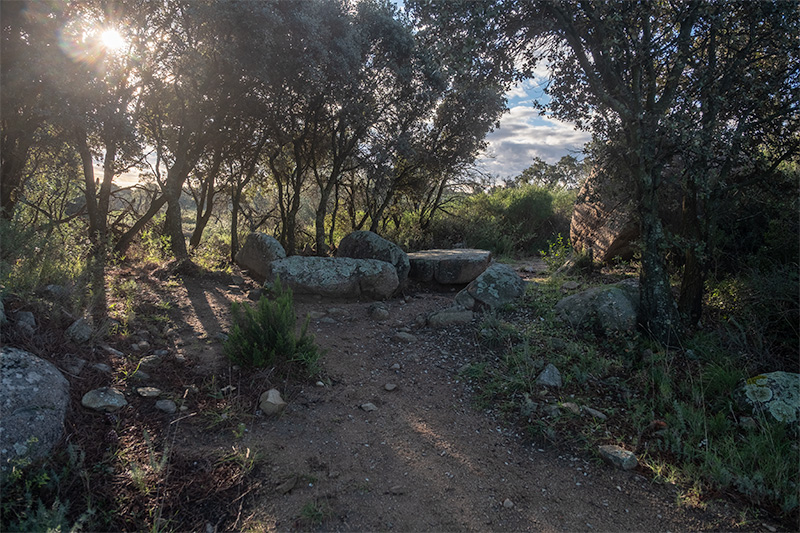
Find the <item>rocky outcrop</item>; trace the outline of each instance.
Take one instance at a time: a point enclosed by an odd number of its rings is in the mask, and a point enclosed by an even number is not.
[[[262,280],[267,278],[271,262],[280,259],[286,258],[286,253],[283,247],[274,237],[261,233],[250,233],[246,239],[245,243],[235,256],[235,262],[242,268],[248,270],[250,274],[254,277]]]
[[[292,256],[272,262],[267,280],[271,282],[279,278],[282,284],[288,286],[297,294],[308,294],[339,298],[365,298],[379,300],[388,298],[397,290],[399,283],[396,270],[392,264],[374,259],[364,259]]]
[[[494,309],[511,302],[522,296],[525,291],[525,282],[510,266],[496,263],[490,266],[456,296],[455,303],[466,309],[479,309],[483,308]]]
[[[565,297],[556,304],[555,310],[560,319],[575,327],[592,330],[598,332],[619,332],[632,330],[636,327],[639,296],[638,283],[634,280],[627,280],[617,284],[593,288],[582,292]]]
[[[570,224],[570,241],[575,251],[590,252],[595,261],[605,262],[617,256],[627,260],[633,257],[635,250],[634,244],[639,235],[639,227],[630,190],[623,181],[608,179],[601,173],[595,173],[588,178],[578,193]]]
[[[370,231],[356,231],[346,236],[340,243],[337,252],[337,257],[342,257],[360,259],[375,259],[391,263],[396,269],[400,285],[407,279],[410,269],[410,264],[408,256],[399,246]]]
[[[25,351],[5,346],[0,352],[0,375],[2,382],[0,389],[0,478],[4,478],[13,466],[12,462],[33,460],[46,456],[62,437],[66,410],[69,403],[69,384],[59,370],[52,364]]]
[[[572,216],[570,230],[570,241],[574,250],[589,253],[594,261],[607,262],[616,257],[627,260],[632,258],[637,249],[637,241],[640,235],[639,220],[631,181],[618,173],[612,175],[610,171],[594,171],[578,192]],[[662,174],[662,182],[659,192],[660,217],[664,226],[676,233],[680,231],[681,203],[682,194],[680,176],[680,164],[666,168]]]
[[[428,250],[408,254],[410,269],[409,277],[418,281],[427,282],[435,281],[441,284],[465,284],[474,280],[489,267],[491,259],[491,252],[483,250],[471,249],[454,249],[450,250]]]

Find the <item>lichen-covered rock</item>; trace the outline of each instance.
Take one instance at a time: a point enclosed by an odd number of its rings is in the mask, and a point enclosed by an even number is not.
[[[92,329],[86,318],[80,318],[71,324],[65,333],[71,339],[80,344],[87,342],[92,337]]]
[[[272,262],[268,279],[269,283],[279,278],[282,284],[288,286],[297,294],[309,294],[340,298],[356,298],[361,297],[378,300],[389,298],[397,289],[399,284],[396,270],[392,264],[374,259],[364,259],[293,256]]]
[[[770,418],[782,423],[796,423],[800,418],[800,374],[780,371],[755,376],[746,380],[744,384],[738,389],[737,393],[740,403],[756,412],[762,413]]]
[[[487,269],[491,260],[491,252],[483,250],[469,249],[437,250],[427,250],[408,254],[411,266],[409,277],[418,281],[427,282],[435,281],[441,284],[465,284],[471,282]]]
[[[344,257],[358,259],[375,259],[391,263],[396,268],[399,283],[401,284],[407,279],[410,268],[410,264],[408,256],[398,245],[381,237],[372,231],[355,231],[343,238],[337,250],[337,257]]]
[[[2,381],[0,388],[0,478],[4,478],[16,461],[25,462],[46,456],[60,439],[63,433],[64,418],[69,401],[69,383],[54,365],[25,351],[8,347],[0,349],[0,377]]]
[[[555,311],[562,320],[573,326],[600,332],[617,332],[633,330],[636,326],[639,295],[638,284],[634,279],[616,284],[594,288],[565,297],[556,304]]]
[[[502,264],[492,264],[455,297],[456,303],[466,309],[486,308],[494,309],[511,302],[522,296],[525,291],[525,282],[510,266]]]
[[[426,324],[431,327],[436,328],[448,327],[454,325],[465,324],[471,322],[474,316],[472,311],[458,306],[454,306],[446,309],[433,312],[426,317]]]
[[[114,412],[127,405],[127,402],[123,393],[115,388],[103,387],[88,392],[83,396],[81,402],[84,407],[97,411],[108,412]]]
[[[248,270],[251,275],[259,279],[266,279],[268,275],[271,262],[280,259],[286,258],[286,253],[283,247],[274,237],[261,233],[251,233],[247,237],[243,246],[237,253],[235,257],[235,262],[244,269]]]
[[[618,468],[624,470],[632,470],[638,466],[638,460],[635,454],[616,445],[602,445],[597,449],[604,460]]]

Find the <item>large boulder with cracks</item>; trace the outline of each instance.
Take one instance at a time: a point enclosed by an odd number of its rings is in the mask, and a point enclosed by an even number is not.
[[[242,268],[248,270],[253,277],[260,279],[266,279],[269,273],[270,265],[273,261],[286,258],[286,253],[282,245],[273,237],[263,233],[258,233],[254,232],[249,234],[246,239],[244,244],[235,256],[235,262]]]
[[[4,479],[15,463],[23,464],[46,456],[62,437],[66,412],[70,399],[68,382],[54,365],[25,351],[5,346],[0,352],[0,375],[3,383],[0,389],[0,478]]]
[[[399,283],[396,268],[390,263],[374,259],[365,259],[293,256],[271,262],[268,283],[280,278],[281,283],[289,287],[297,294],[307,294],[338,298],[364,298],[378,300],[389,298],[397,290]]]
[[[398,245],[381,237],[372,231],[354,231],[342,239],[337,250],[337,257],[360,259],[375,259],[391,263],[396,269],[400,285],[407,279],[410,268],[409,256]]]

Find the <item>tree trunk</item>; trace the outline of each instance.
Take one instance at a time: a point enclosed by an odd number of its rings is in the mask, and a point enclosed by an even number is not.
[[[164,229],[164,233],[170,237],[170,247],[175,259],[180,261],[188,259],[188,252],[182,226],[182,213],[180,205],[180,199],[183,181],[177,175],[173,176],[168,176],[164,193],[167,199],[167,206]]]
[[[659,342],[667,346],[673,345],[680,340],[680,323],[678,311],[672,294],[664,258],[665,238],[658,207],[658,194],[654,176],[641,175],[639,181],[641,189],[640,216],[642,247],[642,270],[640,276],[640,291],[639,322],[641,327]]]
[[[682,208],[682,231],[685,242],[684,267],[681,283],[678,307],[681,316],[691,324],[695,324],[700,320],[702,312],[702,301],[704,289],[704,278],[705,266],[701,259],[698,247],[702,246],[702,233],[699,226],[700,222],[698,217],[696,184],[691,172],[687,179],[686,188],[684,192]]]
[[[167,201],[167,197],[163,194],[154,200],[147,211],[125,234],[124,233],[116,244],[114,249],[116,253],[124,254],[135,237],[153,217],[157,214]]]

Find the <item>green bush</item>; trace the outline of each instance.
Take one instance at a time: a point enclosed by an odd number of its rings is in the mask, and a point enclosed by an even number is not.
[[[262,368],[270,366],[286,366],[291,371],[298,367],[309,376],[318,373],[318,360],[321,355],[312,335],[307,334],[308,320],[304,323],[298,336],[296,332],[296,319],[291,288],[281,286],[280,280],[276,280],[272,288],[275,297],[273,301],[263,295],[255,306],[236,302],[232,303],[232,325],[230,334],[224,346],[225,352],[232,361],[243,366]]]
[[[435,247],[448,247],[460,242],[469,247],[487,249],[498,255],[534,254],[558,233],[568,233],[575,192],[552,189],[530,185],[514,187],[498,187],[492,190],[463,197],[449,205],[446,213],[442,212],[434,220],[428,231]]]

